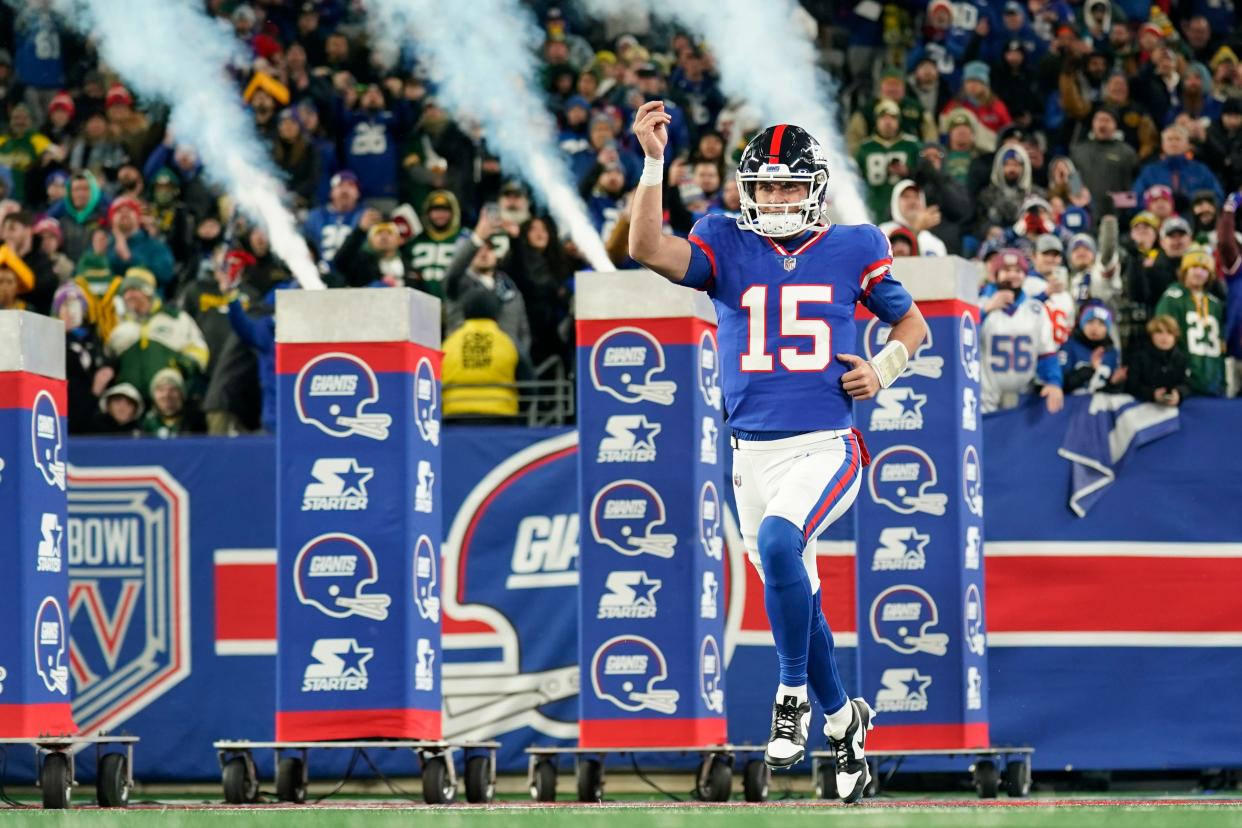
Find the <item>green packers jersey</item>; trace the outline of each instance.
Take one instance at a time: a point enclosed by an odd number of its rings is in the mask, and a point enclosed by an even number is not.
[[[860,146],[856,157],[867,188],[867,204],[877,224],[890,219],[890,201],[893,188],[903,177],[890,172],[890,166],[895,160],[904,163],[909,174],[913,173],[918,161],[920,146],[910,135],[902,135],[890,144],[872,136]]]
[[[1190,373],[1189,384],[1192,391],[1199,394],[1218,395],[1223,393],[1225,364],[1223,353],[1224,310],[1221,301],[1209,293],[1192,294],[1180,285],[1174,284],[1166,289],[1154,310],[1157,315],[1168,315],[1174,318],[1180,327],[1179,346],[1187,355]]]

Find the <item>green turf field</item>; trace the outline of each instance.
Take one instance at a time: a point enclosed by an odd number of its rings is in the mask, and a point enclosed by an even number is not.
[[[380,810],[366,810],[364,806],[343,809],[261,808],[202,811],[138,809],[122,812],[110,811],[44,812],[40,811],[0,812],[0,826],[8,824],[47,826],[160,826],[164,828],[194,828],[226,825],[287,828],[405,828],[425,824],[441,828],[472,828],[476,826],[525,826],[544,828],[581,828],[585,826],[672,828],[707,825],[734,828],[769,825],[784,828],[855,826],[866,828],[1088,828],[1118,826],[1140,828],[1242,826],[1242,806],[1177,804],[1153,806],[1076,806],[905,807],[892,803],[858,808],[778,806],[645,807],[641,806],[554,807],[442,808],[394,809],[386,805]]]

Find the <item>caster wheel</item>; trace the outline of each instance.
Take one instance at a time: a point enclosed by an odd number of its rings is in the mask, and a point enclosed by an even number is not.
[[[225,801],[230,804],[244,804],[256,802],[259,794],[259,783],[252,764],[246,756],[236,756],[228,761],[222,769],[222,783]]]
[[[124,753],[108,753],[101,758],[97,774],[96,789],[98,806],[106,808],[126,808],[129,802],[130,788],[127,759]]]
[[[494,797],[494,783],[491,778],[491,769],[489,759],[485,756],[473,756],[468,759],[465,766],[465,774],[466,796],[467,802],[476,804],[481,803],[491,803]]]
[[[1031,770],[1029,762],[1025,760],[1014,760],[1007,763],[1005,771],[1005,785],[1007,795],[1011,798],[1025,798],[1029,795],[1031,788]]]
[[[64,809],[70,806],[72,782],[68,758],[62,753],[51,753],[45,756],[39,779],[44,809]]]
[[[602,802],[604,788],[603,773],[603,766],[600,760],[583,758],[579,761],[577,769],[577,790],[579,802]]]
[[[744,767],[744,776],[743,783],[745,802],[765,802],[768,798],[771,775],[771,771],[762,759],[751,759]]]
[[[556,800],[557,768],[553,761],[545,759],[537,762],[534,769],[531,791],[532,799],[539,802],[552,802]]]
[[[700,781],[699,797],[702,801],[717,802],[726,802],[731,798],[732,768],[730,763],[724,756],[711,756],[704,760],[706,767],[698,777]]]
[[[993,799],[997,797],[1000,786],[1000,775],[995,763],[990,760],[980,760],[975,765],[973,776],[974,785],[980,799]]]
[[[836,785],[836,768],[833,762],[824,761],[817,764],[815,772],[815,796],[820,799],[837,799],[839,796]]]
[[[304,765],[302,759],[295,757],[285,757],[280,760],[277,767],[276,786],[278,799],[283,802],[298,803],[304,803],[306,799],[306,783],[304,779]]]
[[[456,786],[450,777],[448,765],[445,757],[436,755],[428,758],[423,762],[422,775],[422,785],[424,802],[428,804],[448,804],[452,802],[456,793]]]

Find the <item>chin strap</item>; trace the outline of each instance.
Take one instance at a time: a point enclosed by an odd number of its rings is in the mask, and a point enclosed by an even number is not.
[[[868,363],[876,373],[882,388],[888,388],[904,372],[909,360],[909,354],[905,345],[899,341],[891,340]]]

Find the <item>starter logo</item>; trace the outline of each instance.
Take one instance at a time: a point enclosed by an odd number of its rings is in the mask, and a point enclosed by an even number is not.
[[[431,513],[433,509],[433,490],[435,474],[432,470],[430,462],[426,460],[419,460],[417,468],[417,480],[415,494],[415,511],[421,513]]]
[[[963,498],[971,514],[981,517],[983,516],[982,469],[978,452],[974,446],[967,446],[963,453],[962,464]]]
[[[964,568],[978,570],[980,566],[981,536],[980,527],[971,525],[967,527],[964,555]]]
[[[718,461],[718,454],[717,447],[719,430],[712,417],[703,417],[701,423],[701,433],[699,453],[699,459],[701,463],[715,465]]]
[[[700,619],[715,619],[718,614],[718,606],[717,599],[719,588],[719,584],[714,571],[708,570],[703,572],[702,587],[700,598]]]
[[[645,571],[614,570],[608,574],[605,585],[608,592],[601,596],[596,617],[601,620],[612,619],[650,619],[656,617],[657,607],[655,595],[663,583],[660,579],[650,578]]]
[[[964,616],[965,639],[970,652],[979,656],[984,656],[986,649],[986,635],[984,627],[983,606],[980,590],[974,583],[967,585],[964,596]]]
[[[417,660],[415,671],[415,691],[433,691],[435,684],[435,651],[429,639],[419,638],[417,644],[416,656]]]
[[[41,538],[37,552],[37,572],[58,573],[62,571],[62,550],[63,528],[60,523],[58,513],[43,513],[41,519]]]
[[[593,346],[590,357],[590,373],[593,387],[624,403],[651,402],[662,405],[672,405],[678,385],[674,381],[657,379],[666,372],[665,354],[658,340],[649,332],[633,327],[620,327],[606,333]]]
[[[362,647],[355,638],[327,638],[316,640],[310,653],[315,662],[308,665],[304,673],[302,693],[315,692],[365,691],[368,685],[366,665],[373,656],[374,648]]]
[[[302,367],[295,380],[295,410],[301,422],[315,427],[332,437],[343,438],[356,435],[382,441],[388,439],[391,415],[366,410],[379,401],[379,383],[370,366],[353,355],[335,352],[319,355]]]
[[[654,530],[666,523],[665,504],[657,492],[645,482],[632,479],[622,479],[606,485],[597,492],[591,505],[591,530],[595,541],[627,556],[649,554],[668,559],[674,556],[677,537],[673,534],[659,533]]]
[[[976,394],[973,388],[969,387],[963,387],[963,397],[961,421],[962,429],[969,431],[977,431],[978,423],[978,402]]]
[[[969,666],[967,674],[967,693],[966,710],[980,710],[982,707],[982,676],[980,670],[975,666]]]
[[[873,555],[872,571],[905,571],[924,570],[926,563],[925,548],[930,540],[930,536],[921,534],[913,527],[888,527],[881,530],[878,546]]]
[[[871,431],[905,431],[922,430],[924,421],[922,410],[928,399],[927,395],[917,393],[909,387],[902,386],[881,389],[876,396],[876,405],[871,414],[870,425]]]
[[[607,435],[600,440],[597,456],[597,463],[646,463],[655,461],[657,457],[655,439],[663,427],[659,424],[649,421],[645,415],[613,415],[608,418],[605,428]]]
[[[373,469],[361,466],[355,458],[321,458],[315,460],[311,470],[312,481],[304,489],[301,511],[356,511],[365,510],[368,504],[367,483],[374,475]]]
[[[932,683],[932,677],[923,675],[913,668],[889,668],[884,671],[881,677],[882,687],[877,691],[875,709],[877,713],[890,712],[922,712],[928,709],[927,689]]]

